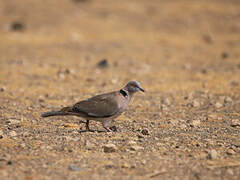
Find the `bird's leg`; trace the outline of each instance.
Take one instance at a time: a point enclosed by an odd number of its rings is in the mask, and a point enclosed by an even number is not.
[[[86,130],[89,131],[90,130],[89,127],[89,120],[87,120],[86,123]]]
[[[89,126],[89,124],[90,120],[87,120],[86,123],[86,131],[92,132],[96,132],[95,131],[90,129]]]
[[[104,128],[107,132],[112,132],[111,128],[110,130],[111,122],[113,121],[109,120],[104,120],[102,123],[102,124]]]
[[[108,127],[104,127],[104,129],[108,132],[112,132],[112,130]]]

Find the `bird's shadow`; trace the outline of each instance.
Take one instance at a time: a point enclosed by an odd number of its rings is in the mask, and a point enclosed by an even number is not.
[[[100,130],[78,130],[79,133],[94,132],[93,133],[95,132],[100,133],[104,133],[105,132],[106,133],[108,131]]]
[[[100,133],[106,133],[109,131],[103,130],[95,130],[89,129],[91,130],[84,129],[86,130],[78,130],[79,133],[94,132],[93,133],[95,132]],[[113,131],[111,132],[117,132],[117,130],[116,126],[113,126],[109,128]]]

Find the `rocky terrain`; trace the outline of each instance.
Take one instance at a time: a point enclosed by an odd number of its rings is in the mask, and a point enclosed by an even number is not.
[[[236,179],[240,179],[240,8],[238,0],[191,1],[187,0],[172,1],[148,0],[115,1],[107,0],[51,0],[41,1],[21,0],[0,1],[0,155],[0,179],[147,179]],[[137,93],[127,111],[113,122],[117,130],[111,133],[99,132],[78,133],[86,127],[79,122],[80,118],[72,117],[53,117],[44,119],[40,117],[42,112],[57,109],[94,95],[119,89],[130,80],[138,80],[146,90],[146,93]],[[99,122],[90,122],[91,129],[104,130]]]

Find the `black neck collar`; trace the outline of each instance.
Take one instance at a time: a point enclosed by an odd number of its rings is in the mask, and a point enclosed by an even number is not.
[[[129,96],[128,95],[126,91],[122,89],[121,88],[120,93],[125,97]]]

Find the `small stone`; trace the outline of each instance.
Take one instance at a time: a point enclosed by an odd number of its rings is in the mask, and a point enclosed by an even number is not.
[[[140,132],[144,135],[149,135],[149,131],[146,129],[144,129]]]
[[[144,166],[147,162],[144,158],[141,162]]]
[[[20,121],[16,119],[8,119],[7,122],[8,123],[12,125],[15,125],[20,123]]]
[[[228,58],[229,54],[226,52],[222,52],[221,54],[221,58],[224,59]]]
[[[218,101],[215,105],[216,108],[220,108],[224,106],[219,102]]]
[[[21,31],[25,29],[25,25],[21,22],[15,21],[17,22],[13,22],[10,27],[12,31]]]
[[[204,35],[203,36],[203,40],[206,42],[204,43],[211,44],[213,43],[213,40],[211,36],[206,34]]]
[[[229,155],[234,155],[235,153],[236,152],[232,149],[228,149],[226,153]]]
[[[104,68],[108,67],[108,63],[107,59],[102,59],[104,60],[99,61],[97,65],[99,68]]]
[[[230,97],[226,97],[224,100],[225,104],[226,103],[232,102],[232,99]]]
[[[4,86],[0,88],[0,92],[2,92],[6,90],[6,87]]]
[[[201,73],[203,74],[207,74],[207,69],[201,69]]]
[[[19,146],[22,148],[26,147],[26,144],[25,143],[21,143]]]
[[[25,132],[21,135],[23,135],[23,137],[27,137],[31,135],[30,134],[29,132]]]
[[[231,126],[234,127],[240,127],[240,120],[238,119],[233,119],[231,123]]]
[[[170,102],[169,98],[166,98],[164,101],[165,104],[169,106],[170,104],[171,106],[171,100]]]
[[[86,149],[90,150],[94,149],[95,145],[87,140],[86,139],[85,144]]]
[[[131,168],[131,165],[127,163],[124,163],[120,166],[123,168]]]
[[[40,102],[44,102],[45,100],[44,96],[39,96],[38,101]]]
[[[234,143],[233,142],[233,146],[237,148],[240,148],[240,141],[238,141]]]
[[[111,169],[115,167],[114,164],[107,164],[103,167],[105,167],[105,169]]]
[[[181,124],[180,127],[180,129],[186,129],[188,127],[184,124]]]
[[[71,164],[68,166],[68,169],[71,171],[81,171],[83,169],[75,166],[76,165]]]
[[[143,147],[136,145],[134,145],[129,148],[129,149],[133,151],[138,151],[144,149]]]
[[[209,156],[208,155],[206,151],[201,151],[199,154],[199,158],[201,159],[205,159]]]
[[[140,139],[145,137],[139,134],[137,137]]]
[[[201,121],[199,120],[193,120],[190,125],[194,127],[199,126],[201,123]]]
[[[3,135],[3,131],[1,129],[0,131],[0,135],[2,136]]]
[[[238,65],[237,63],[237,68],[240,69],[240,62]]]
[[[198,100],[194,100],[193,103],[193,107],[200,107],[200,102]]]
[[[208,159],[217,159],[218,158],[218,154],[216,150],[214,149],[212,149],[209,153],[208,157],[210,158]]]
[[[234,175],[234,171],[231,169],[227,169],[226,173],[227,171],[227,174],[231,175]]]
[[[161,107],[162,112],[163,111],[167,111],[168,109],[168,107],[166,105],[162,104]]]
[[[9,131],[9,136],[13,137],[17,136],[17,133],[15,131],[11,131],[10,133]]]
[[[131,140],[131,141],[128,142],[129,145],[136,145],[136,142]]]
[[[59,79],[65,79],[65,75],[63,73],[59,73],[58,76]]]
[[[116,145],[112,144],[107,144],[103,146],[103,149],[105,153],[110,153],[118,151],[117,150],[117,149]]]
[[[239,84],[239,82],[235,81],[231,81],[230,84],[230,86],[238,86]]]

